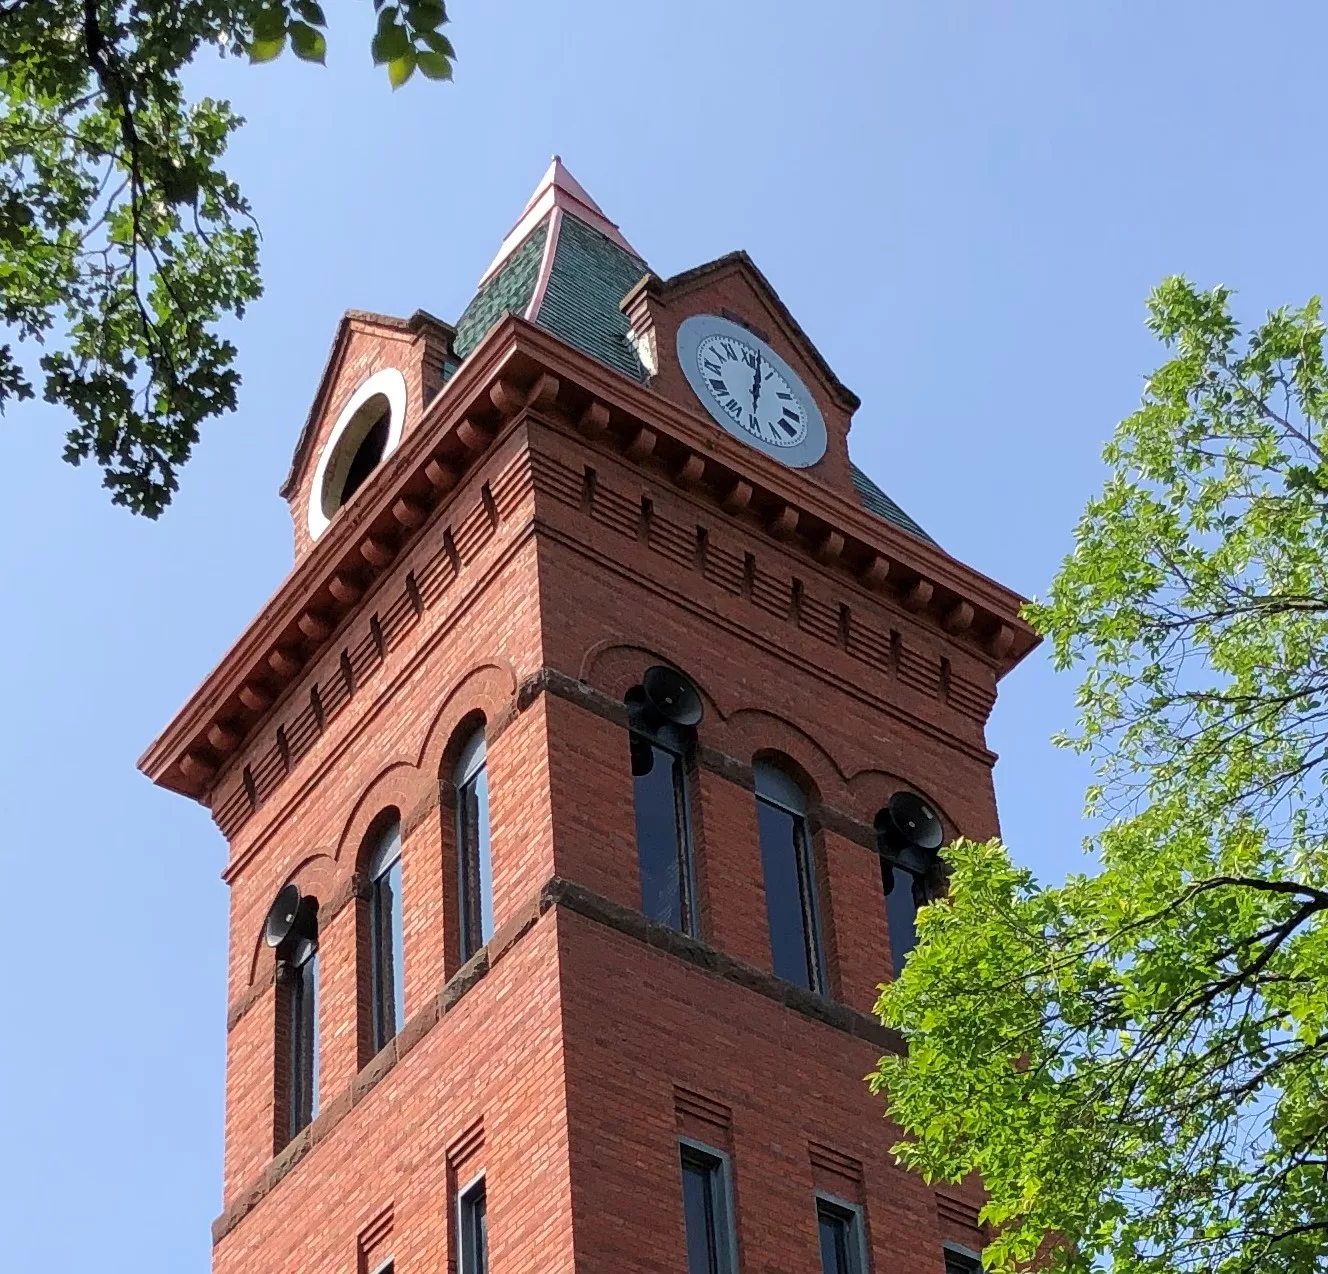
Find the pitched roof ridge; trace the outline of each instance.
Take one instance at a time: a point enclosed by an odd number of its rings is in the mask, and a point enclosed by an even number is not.
[[[551,213],[540,265],[530,300],[522,317],[531,322],[536,320],[545,298],[552,273],[564,214],[563,208],[555,207]]]
[[[623,236],[616,223],[611,221],[596,202],[564,166],[560,156],[555,155],[515,224],[504,239],[496,255],[480,279],[477,287],[482,287],[501,267],[532,231],[554,208],[559,208],[600,232],[613,243],[638,259],[644,260]]]

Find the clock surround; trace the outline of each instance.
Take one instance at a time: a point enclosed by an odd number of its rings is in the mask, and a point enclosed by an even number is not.
[[[812,394],[792,367],[752,330],[735,321],[712,314],[695,314],[684,320],[677,329],[676,354],[686,380],[711,417],[728,432],[750,446],[792,468],[808,468],[821,461],[827,449],[827,432],[823,416]]]

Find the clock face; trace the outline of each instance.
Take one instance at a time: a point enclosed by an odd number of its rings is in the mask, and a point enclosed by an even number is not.
[[[712,315],[696,315],[685,320],[678,330],[678,357],[687,380],[713,418],[730,433],[792,467],[806,467],[816,463],[825,452],[826,431],[819,409],[797,374],[759,337],[735,322]]]
[[[760,343],[751,344],[720,333],[704,337],[696,349],[695,360],[706,387],[715,402],[738,425],[756,438],[776,447],[794,447],[806,437],[807,421],[798,395],[771,362],[765,358]]]

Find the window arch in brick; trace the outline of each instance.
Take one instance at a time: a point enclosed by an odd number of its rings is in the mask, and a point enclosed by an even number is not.
[[[754,760],[754,773],[758,827],[773,973],[779,977],[805,989],[825,994],[828,984],[816,883],[816,873],[808,811],[813,804],[793,762],[779,754],[764,754]]]

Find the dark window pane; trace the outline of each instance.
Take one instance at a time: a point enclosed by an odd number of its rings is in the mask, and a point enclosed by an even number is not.
[[[318,1047],[318,967],[317,952],[313,951],[291,970],[290,1020],[290,1133],[292,1137],[316,1118],[319,1062]]]
[[[351,498],[380,462],[388,440],[390,421],[390,410],[385,410],[365,435],[351,461],[338,503],[343,504]]]
[[[634,801],[642,912],[651,919],[686,932],[692,932],[690,897],[690,872],[684,758],[638,734],[631,735],[632,768],[634,779]]]
[[[981,1261],[946,1248],[945,1254],[946,1274],[981,1274]]]
[[[893,972],[897,975],[902,968],[906,957],[916,944],[916,917],[915,882],[911,873],[882,860],[883,885],[886,893],[887,918],[892,955]]]
[[[757,811],[766,903],[774,974],[811,991],[820,988],[820,956],[810,858],[804,821],[801,817],[758,797]]]
[[[461,1274],[487,1274],[488,1268],[487,1237],[487,1211],[484,1185],[483,1181],[466,1192],[461,1201]]]
[[[482,766],[460,788],[457,795],[462,927],[462,959],[468,959],[492,937],[494,925],[487,769]]]
[[[855,1214],[821,1203],[818,1207],[818,1219],[822,1270],[824,1274],[860,1274],[856,1230],[856,1219]]]
[[[402,943],[401,862],[399,858],[373,882],[370,904],[374,1038],[375,1051],[380,1049],[395,1036],[404,1020],[404,972]]]
[[[722,1160],[684,1145],[681,1149],[684,1211],[688,1274],[730,1274],[730,1236],[728,1224]]]

